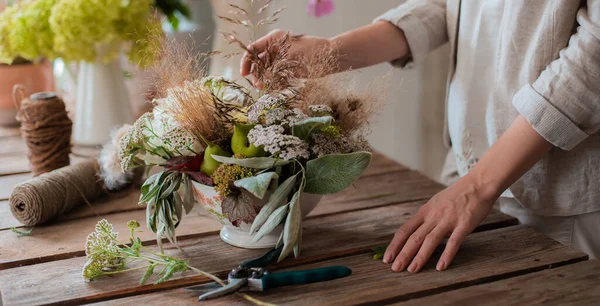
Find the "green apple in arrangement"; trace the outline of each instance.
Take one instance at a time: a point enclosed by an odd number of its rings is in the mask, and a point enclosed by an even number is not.
[[[234,126],[234,130],[231,142],[231,148],[234,154],[239,154],[249,158],[254,157],[265,157],[269,154],[263,150],[262,146],[257,147],[249,142],[248,138],[248,134],[255,125],[249,124],[237,124]]]
[[[232,155],[231,153],[225,150],[218,145],[212,143],[204,140],[207,146],[204,152],[204,157],[202,163],[200,167],[200,171],[210,176],[212,175],[215,170],[219,167],[220,163],[213,158],[212,155],[216,155],[220,156],[231,157]]]

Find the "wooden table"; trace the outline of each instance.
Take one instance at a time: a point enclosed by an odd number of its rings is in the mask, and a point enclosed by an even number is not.
[[[268,292],[251,294],[264,301],[280,304],[385,304],[404,303],[419,305],[440,304],[475,304],[596,303],[600,295],[600,265],[598,261],[586,261],[587,256],[557,243],[528,228],[518,225],[515,219],[494,210],[466,241],[447,272],[435,271],[435,261],[440,255],[439,249],[420,273],[391,273],[389,266],[372,259],[371,247],[388,243],[397,227],[411,217],[426,200],[441,190],[443,186],[379,154],[374,154],[372,164],[355,185],[338,194],[325,197],[304,223],[303,251],[298,259],[288,259],[271,270],[302,269],[344,264],[354,271],[349,277],[324,283],[280,288]],[[0,255],[0,291],[3,305],[66,304],[96,303],[112,305],[196,305],[197,294],[183,290],[182,287],[208,282],[206,278],[187,272],[176,275],[170,280],[159,285],[138,285],[140,273],[128,273],[87,283],[81,278],[81,269],[85,261],[84,247],[85,239],[99,219],[105,218],[116,226],[117,232],[126,233],[125,223],[132,219],[145,221],[145,209],[137,205],[138,192],[134,192],[122,198],[93,204],[93,209],[84,206],[66,216],[59,222],[35,228],[31,236],[19,236],[9,229],[22,226],[11,216],[7,200],[15,185],[31,177],[25,157],[26,150],[15,129],[0,129]],[[178,230],[180,244],[185,252],[167,246],[167,252],[188,260],[194,266],[224,277],[229,270],[244,260],[258,256],[265,251],[234,248],[222,242],[217,234],[221,226],[202,212],[197,211],[186,216]],[[237,296],[229,296],[210,302],[225,305],[246,303]],[[140,235],[145,244],[155,247],[154,234],[147,229]],[[73,155],[74,162],[83,158]]]

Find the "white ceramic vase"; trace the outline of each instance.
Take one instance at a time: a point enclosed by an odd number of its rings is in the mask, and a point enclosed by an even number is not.
[[[229,244],[237,247],[253,249],[258,248],[271,248],[275,246],[283,229],[281,225],[277,227],[270,233],[266,235],[256,242],[252,242],[253,237],[248,233],[252,224],[241,223],[239,227],[234,226],[223,213],[221,209],[222,197],[215,191],[213,187],[203,185],[193,181],[194,193],[196,198],[197,204],[201,206],[212,216],[224,225],[220,232],[220,236],[223,241]],[[321,200],[322,196],[305,193],[303,193],[300,200],[302,214],[302,218],[309,214]],[[264,204],[269,199],[267,194],[263,200],[256,199]]]
[[[112,130],[126,124],[132,124],[134,120],[129,98],[125,85],[123,72],[118,59],[108,63],[97,61],[93,63],[80,62],[78,69],[75,114],[73,130],[73,142],[78,145],[89,146],[96,146],[101,145],[108,141]]]

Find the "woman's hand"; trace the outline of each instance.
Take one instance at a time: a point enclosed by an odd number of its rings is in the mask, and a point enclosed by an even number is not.
[[[452,261],[465,237],[473,231],[486,217],[500,194],[516,181],[554,146],[539,135],[524,117],[518,116],[510,126],[466,176],[460,179],[453,185],[437,194],[420,209],[417,214],[399,228],[384,255],[383,262],[392,264],[392,271],[403,271],[406,267],[409,272],[417,272],[422,268],[438,245],[450,234],[447,244],[436,266],[437,270],[445,270]]]
[[[287,56],[292,59],[306,58],[310,59],[316,52],[331,45],[330,40],[326,38],[301,35],[302,36],[295,36],[292,33],[277,29],[272,31],[268,34],[249,45],[248,49],[257,55],[261,59],[265,58],[267,46],[281,39],[286,35],[292,36],[295,38],[289,40],[290,45],[290,49]],[[250,54],[247,50],[241,59],[240,70],[240,75],[245,76],[250,75],[253,71],[252,63],[250,59]],[[297,71],[298,77],[303,77],[303,71]],[[253,82],[257,82],[255,78]]]
[[[353,69],[357,69],[404,57],[409,54],[409,48],[403,31],[387,21],[380,21],[369,25],[343,33],[330,39],[321,37],[303,36],[295,36],[290,42],[291,46],[288,55],[292,58],[302,57],[309,59],[324,48],[335,48],[338,58],[338,70],[328,72],[333,73]],[[261,59],[265,59],[267,46],[290,33],[282,30],[275,30],[248,46],[249,50]],[[249,52],[245,52],[241,60],[240,72],[242,76],[252,75],[253,70]],[[298,77],[304,77],[303,71],[297,71]],[[256,79],[253,75],[253,80],[256,84]]]
[[[465,237],[473,231],[485,218],[489,213],[495,201],[494,194],[486,191],[470,176],[465,176],[451,186],[437,194],[418,210],[417,214],[399,228],[384,255],[383,263],[392,263],[392,270],[398,272],[406,269],[410,272],[419,272],[439,244],[450,234],[446,247],[436,267],[440,271],[445,269],[453,259]]]

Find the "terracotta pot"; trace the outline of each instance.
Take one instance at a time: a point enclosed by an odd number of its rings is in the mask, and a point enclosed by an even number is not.
[[[39,64],[30,64],[4,65],[0,66],[0,125],[17,125],[18,123],[15,118],[16,114],[16,110],[12,94],[14,85],[21,84],[25,86],[27,96],[33,93],[45,91],[54,91],[54,78],[52,69],[52,65],[45,61]]]

